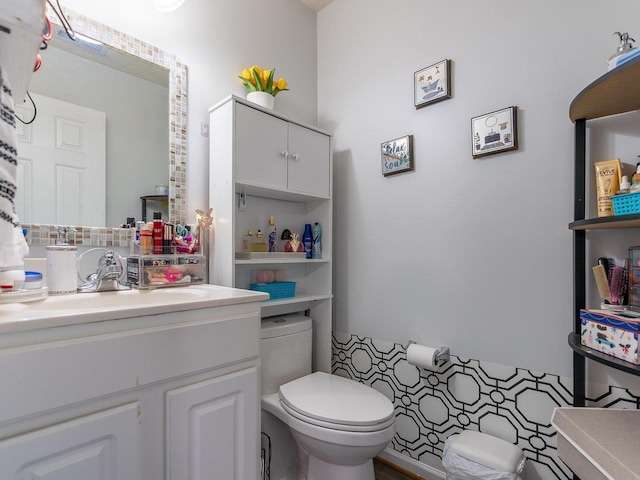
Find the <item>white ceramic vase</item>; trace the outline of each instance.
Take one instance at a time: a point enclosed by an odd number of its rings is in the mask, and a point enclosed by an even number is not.
[[[263,107],[270,110],[273,110],[274,103],[275,97],[270,94],[266,92],[258,91],[253,92],[247,92],[247,100]]]

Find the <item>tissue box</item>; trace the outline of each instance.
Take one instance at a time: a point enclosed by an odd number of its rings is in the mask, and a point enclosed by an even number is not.
[[[127,259],[127,279],[135,288],[144,289],[174,286],[181,286],[204,283],[206,279],[206,259],[204,255],[186,254],[182,255],[130,255]]]
[[[581,344],[585,346],[628,362],[638,365],[638,336],[640,329],[640,315],[634,312],[613,312],[605,310],[588,310],[584,309],[580,311],[581,325]]]

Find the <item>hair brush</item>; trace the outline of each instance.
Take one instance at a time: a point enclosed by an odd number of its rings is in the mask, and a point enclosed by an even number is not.
[[[610,287],[611,299],[611,304],[618,305],[621,300],[624,296],[626,292],[626,268],[619,266],[614,266],[611,271]]]

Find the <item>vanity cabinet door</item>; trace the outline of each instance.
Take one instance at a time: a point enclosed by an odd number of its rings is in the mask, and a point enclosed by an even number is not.
[[[139,438],[138,403],[132,403],[37,430],[0,441],[0,479],[81,480],[79,479],[130,480],[139,479]]]
[[[258,394],[258,371],[256,366],[167,392],[167,421],[166,429],[167,441],[167,480],[259,480],[259,418],[260,406]]]
[[[289,161],[288,166],[288,189],[328,198],[330,193],[330,137],[293,123],[289,123],[288,136]]]
[[[287,189],[287,122],[262,112],[238,103],[236,107],[236,132],[235,136],[236,182],[282,189]]]

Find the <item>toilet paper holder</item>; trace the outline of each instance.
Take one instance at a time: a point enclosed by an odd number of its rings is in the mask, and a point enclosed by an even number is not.
[[[437,350],[436,357],[436,361],[437,365],[440,365],[449,362],[450,358],[450,351],[449,347],[442,346]],[[404,349],[407,350],[409,345],[418,343],[410,339],[407,345]]]

